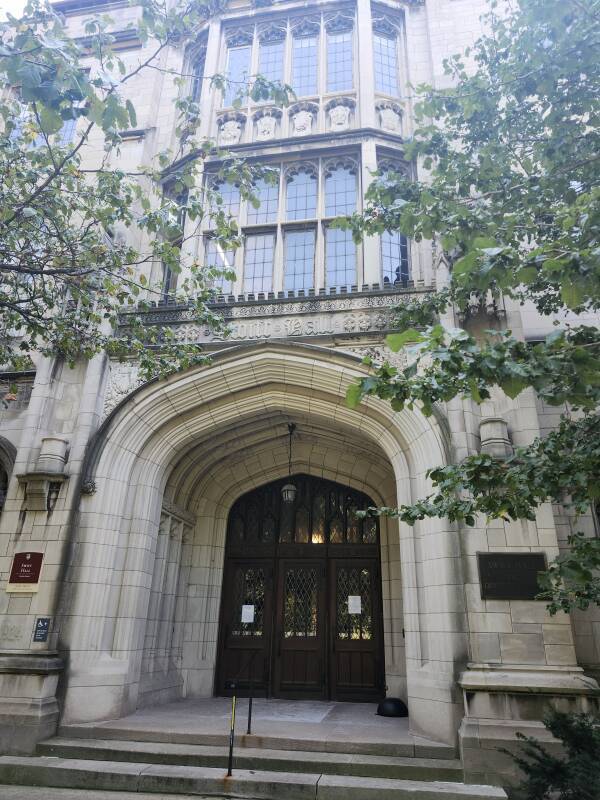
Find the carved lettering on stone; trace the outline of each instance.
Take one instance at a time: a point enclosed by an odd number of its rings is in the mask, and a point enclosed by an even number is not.
[[[332,131],[341,131],[345,130],[349,127],[350,117],[350,110],[348,106],[339,104],[329,109],[330,127]]]

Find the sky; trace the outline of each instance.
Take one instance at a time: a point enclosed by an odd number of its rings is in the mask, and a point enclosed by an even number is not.
[[[0,18],[4,18],[7,11],[8,12],[16,16],[20,14],[22,10],[26,0],[0,0]]]

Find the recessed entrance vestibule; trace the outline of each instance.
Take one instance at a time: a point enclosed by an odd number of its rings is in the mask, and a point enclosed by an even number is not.
[[[282,488],[288,479],[277,480],[243,495],[233,506],[228,519],[220,625],[216,693],[229,694],[234,683],[239,694],[252,690],[256,695],[289,698],[374,701],[385,694],[380,549],[377,518],[358,519],[356,511],[375,504],[367,495],[336,482],[306,475],[295,475],[291,479],[297,490],[293,502],[282,500]]]

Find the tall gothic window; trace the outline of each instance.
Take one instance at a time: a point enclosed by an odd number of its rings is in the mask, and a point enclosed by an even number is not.
[[[240,191],[239,187],[226,181],[220,181],[213,184],[212,188],[214,192],[210,204],[210,212],[212,215],[222,212],[226,217],[231,216],[235,218],[239,215],[240,205]],[[214,226],[214,221],[211,221],[211,226]]]
[[[222,246],[211,237],[207,237],[205,244],[205,262],[206,266],[221,272],[213,281],[213,288],[218,289],[221,293],[230,295],[233,291],[233,281],[224,274],[229,271],[233,271],[235,254],[233,250],[224,250]]]
[[[373,40],[374,56],[375,86],[376,91],[395,97],[399,95],[398,68],[397,37],[389,32],[384,33],[375,31]]]
[[[356,283],[356,247],[352,239],[351,232],[328,227],[325,234],[326,238],[326,282],[328,287],[335,286],[350,286]]]
[[[409,270],[408,245],[406,237],[398,232],[386,232],[381,235],[381,250],[382,276],[384,285],[395,284],[406,284],[409,279]]]
[[[308,219],[316,216],[317,198],[317,178],[315,174],[307,169],[301,169],[288,177],[287,190],[287,220],[294,220]]]
[[[228,83],[224,90],[223,103],[224,106],[231,106],[238,95],[244,92],[250,76],[251,44],[228,48],[227,66],[226,73]]]
[[[326,173],[325,186],[325,216],[338,216],[352,214],[356,209],[356,200],[357,186],[356,171],[353,167],[345,165],[337,165]]]
[[[353,39],[352,30],[340,32],[328,32],[327,37],[327,92],[350,90],[353,86]]]
[[[267,292],[272,290],[272,284],[275,237],[271,233],[246,235],[245,244],[244,279],[244,291],[248,293]]]
[[[283,76],[285,41],[281,39],[274,41],[261,41],[259,48],[259,73],[268,80],[273,81],[283,81]]]
[[[315,95],[318,90],[318,35],[293,37],[292,56],[292,86],[297,96]]]
[[[255,194],[260,204],[257,208],[250,204],[248,206],[248,224],[262,224],[277,221],[279,192],[279,184],[270,183],[263,179],[259,179],[255,185]]]
[[[199,103],[201,98],[203,88],[206,54],[206,48],[202,47],[193,60],[191,66],[192,71],[191,98],[195,103]]]
[[[285,235],[285,277],[284,286],[286,290],[306,290],[314,287],[315,229],[307,230],[290,230]]]

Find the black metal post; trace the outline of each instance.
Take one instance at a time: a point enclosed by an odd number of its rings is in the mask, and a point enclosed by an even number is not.
[[[252,713],[253,695],[253,666],[254,656],[251,660],[250,672],[249,683],[249,689],[248,712],[247,731],[247,735],[251,734]]]
[[[236,688],[234,683],[231,687],[233,691],[232,702],[231,718],[229,740],[229,745],[228,768],[227,776],[232,777],[233,757],[235,723],[236,701]]]

